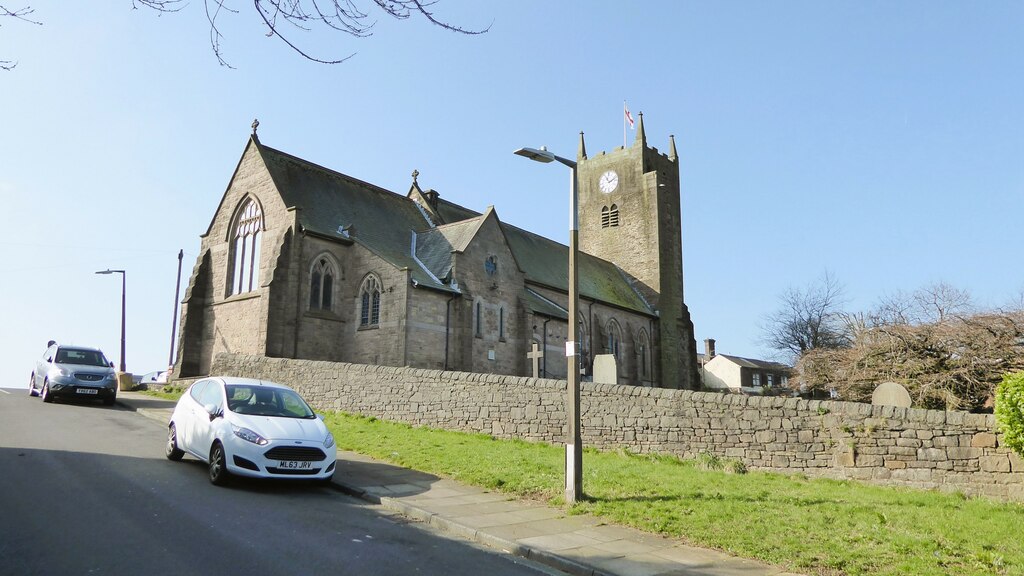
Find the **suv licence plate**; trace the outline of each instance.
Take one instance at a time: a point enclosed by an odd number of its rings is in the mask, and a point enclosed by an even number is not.
[[[86,388],[80,388],[76,390],[77,395],[78,394],[85,394],[94,395],[98,393],[98,389]]]
[[[279,461],[278,467],[284,469],[295,469],[299,470],[306,469],[313,469],[313,462],[307,461]]]

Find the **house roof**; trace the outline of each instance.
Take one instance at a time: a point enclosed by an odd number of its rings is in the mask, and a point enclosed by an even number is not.
[[[264,145],[252,138],[283,200],[288,207],[298,209],[297,220],[304,230],[327,238],[358,243],[398,268],[408,269],[412,279],[422,286],[448,291],[456,291],[445,280],[451,270],[453,252],[463,252],[487,216],[442,199],[437,200],[436,212],[446,224],[432,222],[417,203],[409,198]],[[499,221],[505,238],[527,281],[568,292],[568,246]],[[579,289],[582,297],[652,316],[657,314],[633,286],[629,278],[613,263],[581,252],[579,258]]]
[[[780,371],[788,371],[792,368],[785,364],[774,362],[740,357],[736,356],[721,354],[716,354],[716,357],[723,357],[742,367],[756,369]]]

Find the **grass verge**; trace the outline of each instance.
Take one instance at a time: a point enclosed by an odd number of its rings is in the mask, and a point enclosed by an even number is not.
[[[744,471],[737,463],[706,456],[690,461],[664,456],[634,454],[627,451],[601,452],[587,449],[584,455],[584,489],[588,500],[573,507],[573,513],[589,513],[613,522],[672,537],[693,545],[712,548],[782,566],[807,574],[838,575],[956,575],[1024,574],[1024,540],[1020,537],[1024,519],[1024,506],[935,492],[868,486],[857,483]],[[522,497],[539,498],[561,506],[563,447],[512,440],[498,440],[486,435],[421,428],[360,416],[329,414],[324,417],[342,448],[403,466]]]

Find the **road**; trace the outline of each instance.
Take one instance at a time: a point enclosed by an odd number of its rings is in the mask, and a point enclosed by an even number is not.
[[[179,575],[183,574],[266,575],[362,574],[385,575],[424,574],[499,576],[553,574],[549,569],[503,553],[445,537],[403,517],[323,486],[240,479],[225,489],[208,483],[205,466],[187,456],[183,462],[173,463],[163,457],[164,426],[128,410],[96,404],[45,404],[22,389],[0,389],[0,575]]]

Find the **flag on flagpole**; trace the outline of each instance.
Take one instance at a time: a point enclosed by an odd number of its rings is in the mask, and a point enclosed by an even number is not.
[[[631,129],[635,129],[634,124],[634,120],[629,111],[624,100],[624,109],[625,119],[628,123]]]

